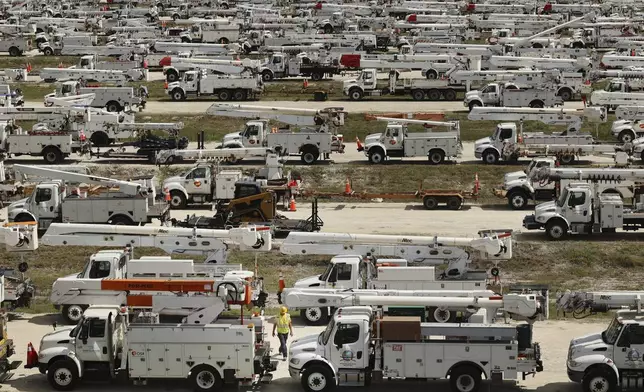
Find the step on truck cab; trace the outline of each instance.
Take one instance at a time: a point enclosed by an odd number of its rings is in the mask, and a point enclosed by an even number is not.
[[[483,377],[494,382],[512,380],[543,371],[540,344],[532,342],[532,324],[507,325],[422,323],[418,317],[381,317],[370,306],[353,306],[339,309],[327,327],[322,333],[297,339],[292,342],[289,349],[289,375],[301,383],[303,390],[309,392],[327,392],[338,386],[366,386],[376,382],[385,382],[390,379],[411,379],[432,380],[449,378],[451,392],[479,392]]]

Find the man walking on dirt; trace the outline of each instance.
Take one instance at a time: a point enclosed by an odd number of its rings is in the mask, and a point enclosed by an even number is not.
[[[287,341],[289,334],[293,337],[293,332],[291,320],[290,316],[287,311],[286,307],[282,306],[280,309],[280,314],[277,319],[273,327],[272,337],[274,337],[277,331],[278,336],[280,341],[279,353],[283,354],[283,360],[286,361],[288,352]]]

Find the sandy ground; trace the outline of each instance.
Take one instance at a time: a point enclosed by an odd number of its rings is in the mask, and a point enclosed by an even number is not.
[[[608,323],[582,323],[571,321],[544,321],[536,324],[534,330],[534,340],[541,343],[544,366],[544,371],[524,381],[519,381],[519,386],[528,391],[559,392],[581,392],[580,386],[568,381],[566,371],[565,360],[570,339],[586,334],[601,331]],[[38,351],[40,338],[46,333],[52,331],[51,323],[56,320],[60,322],[57,316],[47,315],[37,315],[32,317],[11,321],[8,327],[10,335],[16,345],[17,353],[12,359],[25,361],[27,343],[32,342]],[[33,369],[25,369],[21,366],[15,373],[14,377],[1,386],[3,391],[24,391],[35,392],[52,390],[48,384],[45,377]],[[106,391],[173,390],[188,390],[183,383],[165,383],[151,382],[148,387],[136,387],[120,384],[82,384],[77,390],[84,391]],[[272,383],[268,385],[262,385],[257,388],[241,388],[240,390],[273,392],[302,391],[300,384],[289,377],[287,363],[280,361]],[[449,391],[446,381],[429,381],[429,385],[423,382],[415,383],[402,383],[407,390],[414,392],[426,391],[430,388],[435,391]],[[295,324],[295,338],[313,334],[319,334],[321,327],[306,327]],[[392,385],[386,383],[372,386],[369,391],[386,391],[391,390]],[[270,338],[273,354],[277,352],[278,343],[275,338]],[[518,390],[508,381],[507,388],[494,387],[494,390]],[[393,382],[400,386],[402,382]]]

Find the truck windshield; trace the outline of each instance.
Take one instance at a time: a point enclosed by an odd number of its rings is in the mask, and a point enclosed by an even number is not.
[[[326,345],[329,340],[330,337],[335,325],[335,321],[333,318],[329,324],[328,324],[326,329],[320,335],[322,339],[322,344]]]
[[[336,264],[329,264],[327,267],[327,268],[323,274],[321,275],[319,279],[324,282],[326,282],[332,271],[335,265]]]
[[[563,207],[568,197],[568,190],[566,187],[561,193],[560,197],[557,199],[556,204],[559,207]]]
[[[618,319],[619,318],[614,318],[611,323],[606,330],[602,332],[602,339],[606,344],[613,345],[616,341],[619,335],[623,325]]]

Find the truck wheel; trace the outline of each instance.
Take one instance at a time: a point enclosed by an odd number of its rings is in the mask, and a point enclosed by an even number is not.
[[[573,163],[575,159],[575,156],[572,154],[565,154],[559,157],[559,159],[560,163],[564,165],[569,165]]]
[[[53,56],[54,52],[52,48],[48,47],[46,47],[43,51],[44,55],[47,56]]]
[[[335,380],[330,370],[324,366],[314,365],[305,369],[302,374],[301,381],[303,389],[307,392],[323,392],[331,390],[335,387]]]
[[[420,89],[415,89],[417,90],[413,90],[411,95],[412,95],[413,100],[417,101],[421,101],[425,99],[425,93],[424,91]]]
[[[133,220],[128,217],[120,215],[119,215],[112,217],[108,222],[108,224],[115,225],[133,225]]]
[[[319,81],[323,79],[323,73],[319,72],[315,72],[311,73],[311,79],[314,81]]]
[[[428,155],[429,161],[431,164],[436,165],[443,163],[445,156],[444,152],[441,150],[431,150]]]
[[[169,83],[175,82],[180,79],[178,73],[173,70],[168,70],[166,74],[166,81]]]
[[[219,39],[219,43],[225,45],[229,44],[230,41],[225,37],[223,37]]]
[[[58,149],[54,147],[48,147],[43,150],[42,154],[44,161],[48,164],[57,164],[62,162],[63,161],[63,157],[62,152]]]
[[[324,26],[324,30],[325,34],[332,34],[333,32],[333,26],[329,24],[328,24]]]
[[[180,101],[185,100],[185,94],[179,89],[177,89],[173,91],[171,96],[173,101]]]
[[[364,95],[362,90],[358,88],[354,88],[349,91],[349,96],[350,100],[354,101],[358,101],[362,99]]]
[[[328,309],[324,308],[315,307],[313,308],[300,309],[300,316],[305,322],[308,325],[314,326],[323,325],[327,323],[329,318]]]
[[[433,210],[437,208],[438,206],[438,200],[434,197],[431,196],[427,196],[423,198],[423,204],[426,210]]]
[[[170,194],[170,207],[173,209],[185,209],[185,208],[187,204],[187,200],[185,196],[182,192],[178,191],[171,191]]]
[[[231,97],[231,95],[229,91],[227,90],[221,90],[218,95],[218,98],[223,101],[228,101]]]
[[[211,392],[219,390],[224,384],[218,371],[211,366],[205,365],[199,365],[190,371],[190,382],[195,392]]]
[[[369,161],[373,164],[380,164],[384,162],[385,158],[384,153],[382,150],[378,149],[375,151],[371,151],[369,154]]]
[[[470,112],[472,111],[474,107],[480,107],[483,105],[478,101],[472,101],[474,102],[470,102],[468,106]]]
[[[268,70],[264,70],[266,71],[262,72],[262,80],[265,82],[269,82],[273,80],[273,73]]]
[[[93,146],[102,147],[106,147],[110,145],[110,140],[107,134],[99,131],[100,132],[94,132],[90,137],[90,141]]]
[[[508,201],[508,205],[514,210],[521,210],[525,208],[528,204],[528,197],[526,193],[522,191],[514,191],[507,195]]]
[[[499,154],[495,151],[491,150],[492,151],[488,151],[484,152],[483,157],[483,161],[487,164],[495,164],[498,162],[499,158]]]
[[[450,89],[444,91],[443,95],[446,101],[455,101],[457,96],[456,92],[454,90]]]
[[[428,91],[427,95],[429,100],[432,101],[439,101],[441,97],[441,94],[439,90],[435,89],[432,89]]]
[[[481,371],[470,366],[460,366],[450,371],[450,388],[452,392],[475,392],[479,390],[481,381]]]
[[[319,157],[319,153],[310,150],[308,151],[302,152],[301,156],[301,160],[304,164],[309,165],[313,164],[317,161]]]
[[[629,130],[625,130],[619,133],[618,140],[623,143],[628,143],[632,142],[635,138],[635,136],[633,132]]]
[[[542,101],[534,100],[536,101],[532,101],[529,105],[530,108],[544,108],[544,103]]]
[[[554,221],[550,222],[546,225],[546,233],[549,239],[554,240],[560,240],[564,238],[567,234],[567,226],[564,222],[559,220]]]
[[[61,310],[61,314],[67,324],[75,325],[79,322],[82,317],[85,308],[81,305],[64,305]]]
[[[247,95],[245,91],[240,89],[236,90],[235,90],[232,96],[232,100],[235,101],[244,101],[247,99]]]
[[[438,307],[432,307],[429,309],[428,316],[429,322],[446,323],[451,323],[456,321],[456,313],[448,309],[442,309]]]
[[[570,101],[572,98],[572,91],[566,88],[564,89],[562,89],[559,93],[560,98],[565,102]]]
[[[121,106],[118,102],[114,101],[111,101],[107,103],[106,108],[108,112],[119,112],[122,110]]]
[[[449,198],[448,197],[447,204],[448,209],[453,210],[457,210],[461,208],[462,202],[461,198],[454,196],[453,196]]]
[[[438,73],[434,70],[428,70],[426,73],[426,78],[429,79],[433,80],[438,79]]]
[[[582,380],[582,392],[614,392],[617,388],[616,384],[615,379],[608,371],[601,369],[595,369],[597,370],[592,370],[585,375]]]
[[[15,57],[19,56],[21,52],[20,52],[19,48],[11,46],[8,51],[10,56]]]
[[[76,364],[72,360],[65,359],[61,360],[58,360],[48,367],[47,372],[47,377],[49,382],[53,389],[60,391],[68,391],[73,390],[78,380],[78,372]]]

